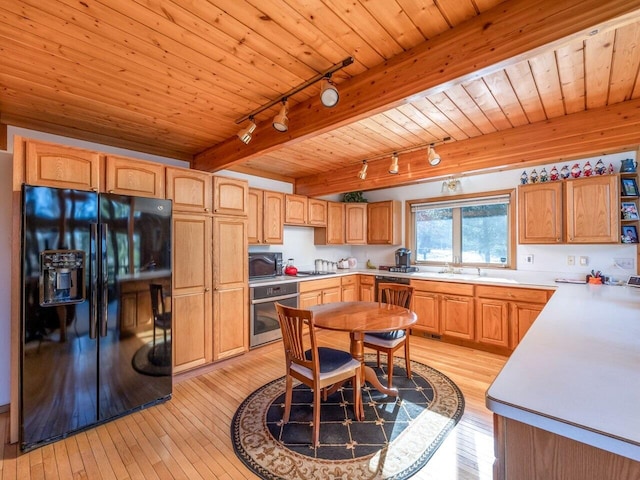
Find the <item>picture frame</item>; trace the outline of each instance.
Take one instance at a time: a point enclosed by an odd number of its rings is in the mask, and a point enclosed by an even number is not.
[[[621,219],[626,220],[636,220],[640,219],[638,212],[637,206],[635,202],[621,202]]]
[[[636,226],[632,225],[624,225],[621,229],[621,239],[622,243],[628,244],[633,243],[638,243],[638,234]]]
[[[621,182],[622,196],[638,196],[638,186],[634,178],[622,178]]]

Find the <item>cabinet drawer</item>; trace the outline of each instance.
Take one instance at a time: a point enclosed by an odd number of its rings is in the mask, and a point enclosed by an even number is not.
[[[477,297],[490,298],[494,298],[504,300],[518,301],[534,303],[546,303],[548,298],[548,291],[540,289],[518,288],[507,287],[487,286],[476,286],[476,293]]]
[[[311,291],[327,289],[341,286],[340,277],[333,277],[335,278],[317,280],[300,282],[299,287],[300,293],[309,292]]]
[[[351,275],[347,276],[341,277],[341,285],[344,286],[349,285],[353,285],[357,283],[357,277],[354,275]]]
[[[474,284],[466,284],[449,282],[445,282],[422,280],[411,280],[411,284],[417,290],[453,295],[470,296],[474,296]]]
[[[375,280],[373,276],[369,275],[360,275],[360,283],[363,285],[374,285]]]

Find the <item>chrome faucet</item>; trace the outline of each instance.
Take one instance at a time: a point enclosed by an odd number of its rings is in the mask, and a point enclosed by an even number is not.
[[[477,271],[477,275],[480,276],[482,275],[481,270],[481,268],[480,267],[476,267]]]

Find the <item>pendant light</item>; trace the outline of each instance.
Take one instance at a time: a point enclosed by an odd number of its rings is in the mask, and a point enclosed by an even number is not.
[[[338,103],[339,99],[339,93],[335,84],[331,80],[329,75],[321,80],[321,91],[320,96],[321,102],[325,107],[330,108],[334,107]]]
[[[391,174],[398,174],[399,170],[398,160],[398,156],[397,152],[394,152],[391,157],[391,163],[388,172]]]
[[[367,173],[368,165],[366,160],[363,160],[363,165],[361,169],[358,174],[359,179],[361,180],[365,180],[367,175]]]
[[[237,135],[240,140],[247,145],[251,141],[253,133],[257,127],[253,117],[249,117],[251,122],[249,126],[240,130]]]
[[[437,154],[434,148],[434,144],[429,145],[428,154],[428,161],[431,166],[435,166],[439,164],[441,160],[441,158],[439,154]]]
[[[273,122],[273,126],[277,131],[282,132],[286,132],[288,129],[288,123],[289,121],[287,116],[288,112],[288,100],[283,98],[282,102],[282,106],[278,114],[274,117]]]

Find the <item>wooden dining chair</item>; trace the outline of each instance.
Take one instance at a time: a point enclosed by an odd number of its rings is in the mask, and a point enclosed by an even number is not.
[[[286,424],[289,420],[292,399],[293,377],[313,389],[313,409],[312,444],[316,447],[319,443],[319,436],[321,391],[334,384],[350,379],[353,386],[354,413],[360,408],[361,402],[360,386],[361,382],[361,363],[352,357],[349,352],[327,347],[319,347],[317,343],[312,312],[308,310],[296,309],[276,303],[276,309],[282,333],[286,365],[286,381],[285,408],[283,420]]]
[[[380,352],[386,353],[387,357],[387,363],[388,387],[392,388],[393,370],[393,360],[394,352],[404,346],[405,358],[407,377],[411,379],[410,358],[409,328],[390,332],[367,332],[364,337],[364,347],[376,350],[377,356],[377,366],[380,367]],[[413,295],[414,287],[405,284],[385,283],[380,283],[378,289],[378,300],[380,304],[384,303],[397,305],[410,309]]]
[[[166,310],[163,293],[163,286],[160,284],[150,284],[151,303],[153,319],[153,345],[151,358],[152,362],[157,365],[166,366],[171,364],[171,359],[170,352],[167,340],[167,331],[171,330],[172,316],[171,312]],[[156,349],[156,328],[162,330],[163,334],[162,354],[159,357]]]

